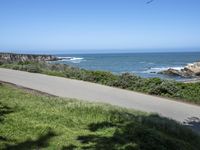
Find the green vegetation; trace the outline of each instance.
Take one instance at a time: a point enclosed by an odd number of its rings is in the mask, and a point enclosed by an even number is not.
[[[65,99],[47,96],[31,91],[23,91],[7,85],[0,85],[0,149],[26,150],[27,149],[60,149],[65,150],[76,149],[123,149],[146,150],[200,150],[200,137],[187,128],[171,120],[154,115],[134,111],[103,104],[89,103],[75,100]]]
[[[83,69],[81,69],[66,65],[62,64],[52,64],[46,63],[30,62],[20,63],[4,64],[0,65],[0,67],[9,68],[18,70],[29,71],[27,72],[41,73],[51,75],[64,77],[68,78],[81,80],[112,86],[125,89],[156,95],[161,96],[172,98],[179,100],[193,103],[198,104],[200,104],[200,83],[182,83],[174,81],[167,80],[163,80],[158,78],[153,78],[147,79],[139,77],[133,74],[127,73],[122,74],[120,75],[116,75],[109,72],[101,71],[91,71]]]

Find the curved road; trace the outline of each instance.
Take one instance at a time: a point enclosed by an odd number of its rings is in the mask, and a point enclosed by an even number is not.
[[[54,95],[62,97],[66,97],[73,98],[90,101],[98,102],[109,103],[113,105],[117,105],[122,107],[131,108],[147,112],[154,112],[166,117],[176,120],[189,125],[199,130],[200,132],[200,107],[195,105],[174,101],[163,98],[152,96],[130,91],[120,89],[87,82],[83,81],[68,79],[60,77],[57,77],[39,74],[13,70],[0,68],[0,81],[2,81],[11,83],[28,88],[40,91]]]

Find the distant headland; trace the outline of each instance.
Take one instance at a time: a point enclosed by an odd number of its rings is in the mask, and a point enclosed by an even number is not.
[[[49,61],[56,61],[61,59],[57,57],[52,55],[45,55],[29,54],[24,54],[8,53],[0,53],[0,63],[5,63],[20,62],[30,62],[28,61],[34,62]]]

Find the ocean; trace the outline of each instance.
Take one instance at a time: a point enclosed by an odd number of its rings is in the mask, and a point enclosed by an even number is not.
[[[183,80],[182,79],[181,77],[175,77],[159,74],[157,73],[160,71],[165,70],[169,68],[180,69],[184,67],[186,65],[193,62],[200,61],[200,52],[182,52],[184,53],[179,52],[175,53],[174,52],[172,53],[135,53],[101,54],[57,54],[56,56],[64,58],[62,61],[58,61],[58,63],[68,64],[74,66],[81,68],[92,70],[96,70],[109,71],[115,73],[122,73],[126,72],[133,73],[139,76],[147,78],[157,77],[164,78],[179,80]]]

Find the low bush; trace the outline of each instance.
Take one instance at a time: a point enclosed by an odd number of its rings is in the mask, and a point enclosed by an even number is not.
[[[175,93],[176,93],[181,89],[177,86],[175,85],[177,84],[171,81],[164,81],[158,84],[154,84],[156,85],[152,86],[153,88],[150,89],[149,94],[160,95],[164,95],[162,96],[166,95],[169,96],[174,94]]]

